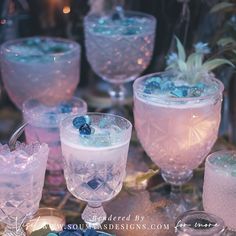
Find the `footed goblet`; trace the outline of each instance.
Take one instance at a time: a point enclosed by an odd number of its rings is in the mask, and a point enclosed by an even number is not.
[[[181,186],[190,180],[194,170],[202,163],[206,156],[210,151],[217,138],[221,114],[221,107],[223,86],[220,81],[211,76],[208,77],[200,83],[190,84],[185,80],[175,77],[173,73],[157,73],[145,76],[138,79],[134,82],[134,110],[135,126],[138,137],[144,149],[154,162],[160,167],[162,176],[167,183],[171,184],[172,189],[170,199],[173,204],[166,208],[169,212],[169,217],[174,217],[192,207],[192,198],[188,203],[181,193]]]
[[[61,151],[61,147],[59,133],[59,126],[60,120],[71,114],[78,115],[84,115],[87,111],[87,104],[83,100],[76,97],[73,97],[72,99],[65,101],[53,106],[48,106],[42,103],[37,99],[32,99],[26,100],[23,104],[23,113],[25,122],[28,124],[25,129],[26,142],[31,143],[37,141],[47,143],[50,149],[48,158],[47,167],[46,184],[49,185],[49,192],[53,195],[63,195],[65,192],[65,182],[63,174],[63,160]]]
[[[154,45],[156,21],[155,17],[140,12],[124,11],[121,12],[115,12],[111,15],[103,16],[92,14],[85,17],[85,41],[87,58],[95,73],[112,85],[112,89],[108,91],[112,102],[112,107],[108,112],[118,114],[124,114],[125,112],[122,107],[126,93],[124,86],[124,83],[132,81],[138,77],[147,67],[151,61]]]
[[[89,227],[94,228],[99,227],[106,218],[106,214],[102,207],[102,203],[110,200],[116,196],[120,191],[122,187],[122,183],[125,177],[125,173],[129,144],[131,136],[132,125],[129,121],[122,117],[118,116],[100,113],[89,113],[85,116],[69,116],[62,121],[60,127],[60,134],[62,149],[62,153],[65,159],[65,163],[64,172],[68,189],[75,197],[88,203],[82,214],[83,219]]]
[[[76,88],[79,81],[80,46],[75,42],[68,40],[58,38],[42,37],[31,37],[5,42],[1,47],[1,65],[2,79],[6,90],[12,101],[13,101],[20,110],[24,101],[30,98],[40,98],[40,101],[45,104],[52,105],[71,98]]]
[[[0,221],[7,225],[6,226],[3,236],[24,236],[25,234],[21,226],[35,214],[39,207],[39,204],[41,199],[47,160],[49,151],[47,144],[42,144],[36,143],[27,145],[18,143],[15,150],[11,151],[7,145],[0,145],[0,165],[1,169],[0,178]]]

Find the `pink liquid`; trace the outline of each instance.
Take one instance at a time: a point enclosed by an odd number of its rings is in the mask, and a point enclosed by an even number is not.
[[[148,98],[141,98],[135,93],[134,102],[134,107],[135,125],[138,136],[146,152],[159,167],[165,171],[176,172],[183,172],[197,168],[209,152],[216,141],[220,119],[221,99],[204,101],[196,104],[190,102],[188,105],[182,103],[171,105],[155,102],[148,101]]]
[[[216,215],[220,217],[224,220],[226,226],[235,231],[236,231],[236,169],[235,171],[236,166],[231,163],[225,164],[221,167],[211,163],[210,164],[207,158],[205,169],[203,199],[204,210],[208,212]],[[216,158],[217,152],[215,156]],[[216,153],[212,154],[213,155]]]

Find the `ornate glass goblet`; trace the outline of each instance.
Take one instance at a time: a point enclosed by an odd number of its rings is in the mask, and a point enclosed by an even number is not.
[[[39,203],[41,199],[47,160],[49,150],[47,144],[42,144],[36,143],[27,145],[18,143],[15,150],[11,151],[7,145],[0,145],[0,165],[1,169],[0,178],[0,221],[7,225],[6,226],[3,236],[24,236],[25,234],[21,226],[35,214],[39,207]]]
[[[172,74],[166,73],[157,73],[145,76],[138,79],[134,82],[134,110],[135,126],[138,137],[144,149],[156,165],[160,167],[162,176],[167,183],[171,184],[172,190],[170,197],[174,207],[165,208],[169,211],[169,217],[174,217],[187,210],[191,205],[193,199],[190,199],[188,203],[181,193],[180,187],[191,179],[193,172],[203,161],[211,149],[217,138],[221,115],[221,108],[223,85],[221,82],[213,77],[209,77],[201,83],[201,89],[198,89],[197,85],[191,84],[176,78]],[[185,91],[185,96],[176,97],[176,94],[181,96],[183,91]],[[152,91],[153,84],[157,89]]]
[[[89,227],[94,228],[100,226],[102,222],[106,220],[106,214],[103,209],[102,203],[110,200],[116,196],[120,191],[122,187],[122,183],[125,177],[125,173],[129,144],[131,136],[132,125],[129,121],[122,117],[103,113],[89,113],[85,116],[69,116],[62,121],[60,127],[60,134],[62,149],[62,153],[65,159],[65,163],[64,172],[68,189],[74,196],[88,203],[82,215],[83,219]]]
[[[26,38],[5,42],[1,47],[1,65],[2,79],[6,90],[12,101],[13,101],[20,110],[24,101],[30,98],[40,98],[40,101],[46,104],[53,105],[57,103],[71,98],[76,88],[79,81],[80,51],[80,46],[75,42],[59,38],[41,37],[33,37],[31,38]]]
[[[92,14],[85,17],[85,34],[86,54],[89,62],[96,74],[112,85],[112,89],[108,91],[113,103],[110,113],[115,113],[122,114],[122,107],[120,106],[124,100],[125,94],[124,83],[134,80],[146,69],[151,59],[154,45],[156,21],[155,17],[138,12],[124,11],[121,18],[118,16],[113,15],[103,16]]]

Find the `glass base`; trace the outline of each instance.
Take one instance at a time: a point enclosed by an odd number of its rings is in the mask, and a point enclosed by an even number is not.
[[[4,236],[26,236],[26,234],[22,227],[16,228],[6,227],[4,232],[3,235]]]
[[[180,172],[170,172],[162,171],[161,174],[164,180],[171,185],[171,191],[168,197],[168,203],[164,210],[167,218],[168,218],[173,221],[181,214],[189,210],[196,209],[197,209],[196,204],[195,206],[196,200],[193,200],[195,196],[188,194],[183,193],[182,190],[181,186],[186,183],[191,179],[193,175],[193,171]]]
[[[100,227],[102,223],[106,220],[106,216],[107,216],[101,204],[97,203],[88,203],[84,210],[82,214],[82,218],[85,222],[86,223],[88,228],[92,228],[96,229]]]
[[[191,179],[193,175],[193,171],[191,169],[190,171],[180,172],[175,172],[161,171],[161,174],[163,178],[165,181],[166,182],[172,185],[180,186],[186,183]]]

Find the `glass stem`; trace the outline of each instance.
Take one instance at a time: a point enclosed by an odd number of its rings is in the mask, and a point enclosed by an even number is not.
[[[115,106],[119,106],[121,104],[125,97],[125,88],[123,84],[112,84],[112,88],[109,92],[112,102],[112,105]]]
[[[172,199],[180,200],[182,197],[182,186],[178,185],[171,185],[171,189],[170,196]]]

